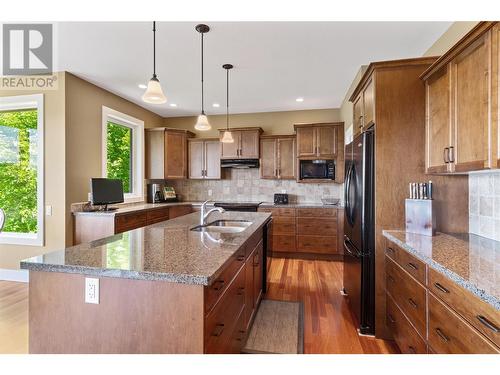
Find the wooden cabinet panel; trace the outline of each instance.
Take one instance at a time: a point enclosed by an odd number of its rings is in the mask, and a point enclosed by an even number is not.
[[[260,172],[260,177],[272,179],[277,178],[277,157],[276,159],[277,151],[277,140],[273,138],[267,139],[261,139],[261,149]]]
[[[275,235],[286,234],[291,234],[295,235],[296,231],[296,226],[295,217],[280,217],[278,216],[273,218],[273,234]]]
[[[246,329],[248,330],[253,317],[254,311],[254,296],[253,279],[254,269],[253,265],[254,259],[254,252],[251,252],[247,257],[244,270],[246,275],[245,286],[245,309],[244,307],[245,323]]]
[[[317,142],[316,132],[314,127],[305,127],[296,129],[297,137],[297,157],[309,157],[316,156],[317,147],[316,140]]]
[[[333,236],[337,236],[337,220],[329,218],[313,218],[297,217],[297,234],[302,235],[310,235]]]
[[[479,331],[500,347],[500,320],[498,311],[449,279],[445,276],[430,268],[429,273],[429,281],[428,285],[429,289],[432,293],[450,306],[473,326]]]
[[[394,339],[403,354],[427,354],[427,344],[417,332],[398,307],[390,295],[387,295],[386,303],[387,301],[386,312],[387,324],[391,331]]]
[[[253,274],[253,286],[254,290],[253,295],[254,305],[255,309],[259,304],[262,294],[263,260],[263,243],[261,240],[255,249],[253,261],[253,265],[254,269]]]
[[[221,168],[220,161],[221,157],[220,152],[220,141],[205,141],[204,145],[205,165],[205,178],[210,179],[221,179]]]
[[[392,260],[386,257],[386,290],[393,298],[396,303],[417,330],[422,337],[425,337],[426,327],[426,311],[427,307],[426,300],[426,289],[417,282]]]
[[[319,158],[332,159],[336,157],[337,151],[337,135],[338,127],[326,126],[324,127],[317,127],[316,132],[317,142],[316,140],[317,148],[317,155]]]
[[[189,179],[221,179],[220,154],[220,143],[218,140],[190,139],[188,140],[189,148]]]
[[[188,144],[189,156],[189,172],[188,177],[191,179],[200,179],[204,178],[204,144],[203,140],[189,140]]]
[[[121,215],[115,217],[115,234],[120,233],[142,227],[147,225],[147,212],[139,212],[141,213],[136,213]]]
[[[166,207],[165,208],[161,208],[147,211],[146,213],[147,221],[147,225],[150,225],[159,222],[164,221],[169,219],[169,209],[170,208]]]
[[[240,140],[240,151],[239,158],[259,158],[259,140],[260,130],[247,130],[241,131]]]
[[[185,133],[166,131],[165,134],[165,179],[181,179],[186,178],[187,165],[187,138]]]
[[[429,331],[428,336],[429,344],[436,353],[441,354],[449,353],[460,354],[464,354],[475,353],[480,354],[499,353],[499,350],[493,346],[490,342],[477,332],[467,323],[430,293],[429,296]]]
[[[360,93],[353,103],[353,137],[354,137],[362,132],[363,122],[363,97],[362,93]]]
[[[272,246],[273,252],[295,252],[296,250],[296,236],[294,235],[273,235],[272,239],[273,243]]]
[[[327,236],[323,237],[319,236],[299,235],[297,237],[297,251],[301,252],[310,253],[333,254],[338,253],[337,244],[337,237]]]
[[[363,103],[364,107],[363,116],[363,127],[367,127],[372,125],[375,121],[375,100],[373,76],[368,83],[363,91]]]
[[[337,209],[335,208],[300,208],[298,209],[297,210],[297,216],[300,217],[327,217],[332,218],[337,217]]]
[[[447,148],[450,146],[451,138],[450,130],[451,124],[450,74],[447,67],[436,74],[436,76],[426,82],[426,167],[428,173],[439,173],[448,171],[448,159]]]
[[[180,205],[178,206],[173,206],[169,208],[169,218],[171,219],[189,214],[192,212],[192,206],[190,205]]]
[[[489,123],[489,107],[490,103],[489,82],[491,73],[489,56],[490,40],[490,33],[486,33],[454,59],[451,65],[453,74],[455,93],[454,102],[456,107],[454,112],[456,117],[454,123],[454,149],[450,156],[455,164],[455,168],[457,172],[483,169],[490,166]]]
[[[165,167],[164,169],[165,147],[165,141],[164,130],[145,130],[145,163],[146,167],[145,174],[145,179],[164,179]]]
[[[236,324],[227,347],[226,353],[236,354],[240,354],[244,344],[245,344],[245,340],[247,336],[247,328],[245,324],[245,312],[242,310]]]
[[[277,154],[278,166],[278,174],[280,179],[296,179],[296,158],[295,153],[296,149],[295,138],[278,138],[277,142],[278,146]]]
[[[233,143],[226,143],[220,142],[221,156],[222,159],[236,159],[239,157],[240,141],[240,137],[241,133],[238,131],[232,131],[232,134],[234,141]],[[222,133],[221,136],[222,138]]]

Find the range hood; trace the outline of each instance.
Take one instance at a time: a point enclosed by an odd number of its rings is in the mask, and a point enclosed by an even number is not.
[[[239,169],[250,168],[259,168],[259,159],[222,159],[221,162],[221,167],[224,168],[235,168]]]

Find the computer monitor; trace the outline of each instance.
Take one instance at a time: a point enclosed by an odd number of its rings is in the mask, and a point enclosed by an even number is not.
[[[93,178],[91,178],[92,205],[106,205],[106,210],[108,204],[120,203],[124,202],[123,183],[121,179]]]

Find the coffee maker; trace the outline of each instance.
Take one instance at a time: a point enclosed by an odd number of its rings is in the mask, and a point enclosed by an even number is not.
[[[164,192],[165,185],[160,183],[150,183],[152,184],[147,184],[147,202],[150,203],[160,203],[165,201]]]

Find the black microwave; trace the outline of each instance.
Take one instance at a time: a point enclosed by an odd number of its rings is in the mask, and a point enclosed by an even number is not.
[[[335,180],[335,160],[299,160],[299,173],[300,171],[299,180],[318,179],[322,179]]]

